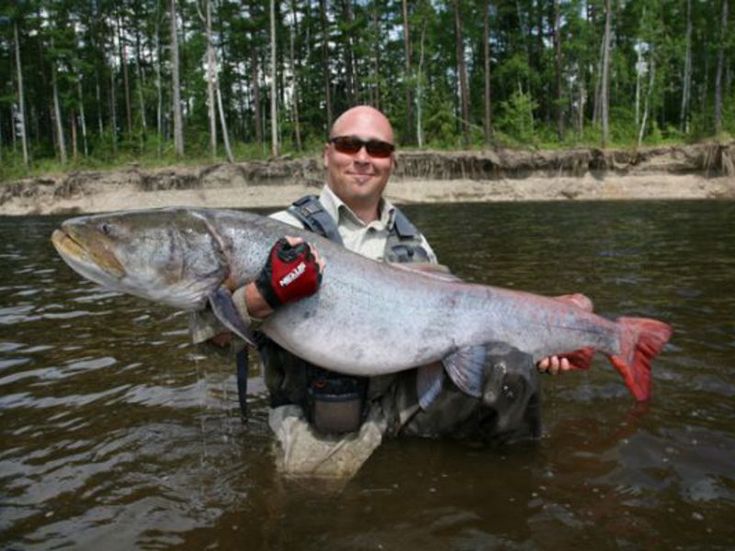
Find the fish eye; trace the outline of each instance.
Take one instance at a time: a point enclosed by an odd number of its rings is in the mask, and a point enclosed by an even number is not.
[[[99,224],[99,229],[102,234],[106,236],[110,236],[112,233],[112,225],[104,222]]]

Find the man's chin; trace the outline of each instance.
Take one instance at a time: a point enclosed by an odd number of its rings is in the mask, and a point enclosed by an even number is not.
[[[361,188],[367,186],[371,184],[375,181],[375,175],[353,175],[352,180],[354,184]]]

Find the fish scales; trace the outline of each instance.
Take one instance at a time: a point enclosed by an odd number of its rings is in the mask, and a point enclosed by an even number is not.
[[[321,288],[314,296],[280,307],[263,322],[260,330],[289,351],[319,366],[349,374],[372,376],[406,370],[442,359],[454,381],[467,379],[456,370],[472,370],[474,366],[462,364],[463,351],[492,342],[503,341],[539,359],[546,356],[594,349],[607,355],[637,399],[647,399],[650,393],[650,361],[670,338],[670,328],[662,322],[641,318],[622,318],[613,322],[566,301],[499,287],[458,282],[367,259],[314,234],[253,213],[223,210],[174,208],[123,212],[67,220],[52,238],[63,259],[80,274],[107,287],[187,310],[203,309],[214,292],[223,284],[233,289],[254,280],[265,263],[273,242],[285,235],[299,236],[315,245],[326,262]]]

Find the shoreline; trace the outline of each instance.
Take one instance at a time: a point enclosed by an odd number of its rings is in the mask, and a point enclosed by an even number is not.
[[[735,147],[734,143],[723,146],[698,146],[660,148],[633,152],[587,149],[552,152],[495,151],[475,152],[404,152],[399,154],[397,167],[386,189],[386,198],[397,204],[464,202],[639,200],[735,200]],[[0,215],[14,216],[93,213],[120,210],[175,206],[223,208],[284,208],[303,195],[318,193],[324,183],[320,158],[312,157],[308,159],[246,162],[195,167],[174,167],[146,170],[134,165],[122,170],[103,172],[87,171],[25,180],[0,186]]]

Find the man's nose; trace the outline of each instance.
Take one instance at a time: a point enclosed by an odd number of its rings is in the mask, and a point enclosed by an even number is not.
[[[363,145],[355,155],[355,159],[360,162],[369,162],[370,158],[365,145]]]

